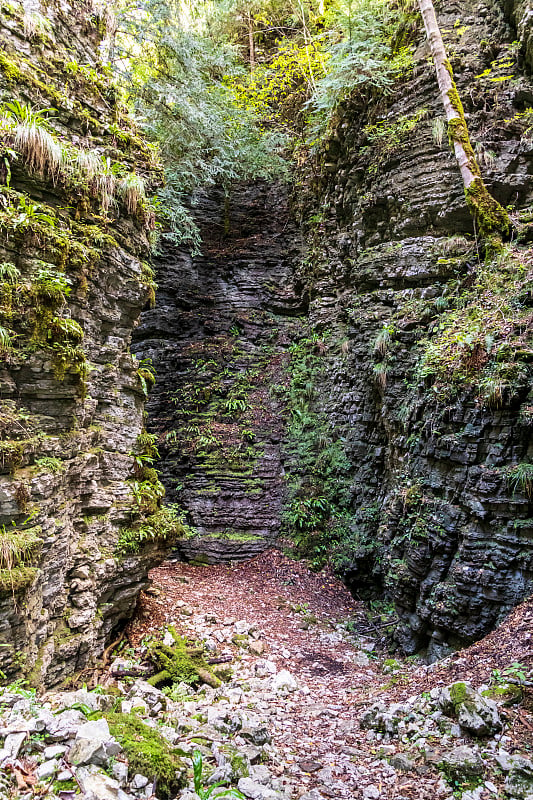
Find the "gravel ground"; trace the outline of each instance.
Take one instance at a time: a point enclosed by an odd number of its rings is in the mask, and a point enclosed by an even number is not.
[[[425,798],[452,797],[452,790],[426,756],[399,739],[360,728],[361,712],[378,699],[388,705],[461,679],[478,686],[489,678],[493,669],[504,669],[515,661],[532,666],[530,623],[533,616],[532,605],[526,603],[514,612],[506,623],[483,641],[430,668],[415,661],[400,661],[392,666],[383,663],[389,654],[380,651],[363,605],[353,599],[340,582],[327,573],[311,573],[302,562],[295,562],[273,550],[238,566],[195,566],[170,562],[152,571],[152,588],[142,597],[137,616],[127,633],[131,644],[138,649],[146,636],[172,623],[180,633],[215,637],[223,653],[233,655],[234,679],[244,681],[264,659],[274,662],[278,670],[287,670],[298,680],[299,691],[282,695],[263,695],[247,697],[269,724],[280,762],[268,766],[292,796],[298,798],[315,789],[317,798]],[[533,720],[526,702],[507,711],[502,743],[509,751],[526,753],[532,742]],[[253,624],[261,631],[259,654],[231,642],[234,624],[241,619]],[[491,783],[489,789],[481,785],[472,796],[478,800],[505,795]],[[394,755],[408,754],[412,765],[407,771],[391,765]],[[464,736],[454,744],[473,744]]]

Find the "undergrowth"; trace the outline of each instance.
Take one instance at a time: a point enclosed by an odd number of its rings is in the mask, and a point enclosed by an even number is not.
[[[418,373],[419,379],[430,379],[434,392],[442,399],[449,398],[469,385],[474,387],[480,398],[487,406],[498,407],[509,401],[519,389],[527,384],[528,369],[527,365],[533,354],[530,338],[533,319],[529,299],[532,287],[533,271],[530,255],[516,246],[508,244],[496,258],[476,265],[456,297],[451,308],[440,315],[430,334],[422,343],[423,348]]]

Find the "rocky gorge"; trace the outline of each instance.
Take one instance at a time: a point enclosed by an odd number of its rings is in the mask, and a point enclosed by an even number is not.
[[[296,152],[291,181],[259,179],[208,188],[196,196],[191,212],[202,236],[198,252],[165,241],[155,250],[159,208],[152,195],[165,183],[159,155],[123,102],[103,54],[112,20],[100,3],[49,0],[39,12],[2,0],[0,30],[0,671],[8,685],[0,695],[0,789],[6,797],[171,798],[247,797],[256,800],[355,798],[505,797],[522,800],[533,797],[533,766],[529,758],[531,660],[529,596],[533,587],[531,397],[533,100],[530,2],[486,0],[441,3],[437,11],[478,160],[491,193],[509,212],[513,231],[498,248],[485,241],[470,214],[449,142],[423,28],[413,4],[398,3],[393,52],[406,55],[390,88],[383,92],[356,90],[339,101],[323,139]]]
[[[531,198],[531,141],[522,122],[532,91],[527,71],[516,73],[516,36],[528,37],[526,7],[484,3],[447,3],[441,23],[449,33],[453,67],[491,191],[505,205],[513,201],[519,234],[507,252],[508,266],[483,266],[453,156],[438,133],[441,116],[432,66],[415,15],[405,15],[398,37],[417,46],[410,76],[376,108],[359,96],[342,104],[324,148],[301,167],[305,190],[292,195],[290,220],[281,189],[240,189],[232,199],[233,230],[223,235],[224,198],[213,197],[197,211],[201,229],[208,232],[202,257],[168,253],[157,266],[161,305],[146,313],[135,336],[138,353],[151,356],[160,378],[148,406],[154,432],[164,441],[161,468],[166,490],[176,494],[200,534],[179,548],[189,558],[245,557],[271,542],[279,528],[300,540],[318,563],[326,551],[358,597],[391,596],[401,617],[396,639],[408,654],[424,650],[434,659],[487,633],[531,588],[531,490],[530,475],[531,441],[530,303],[531,273],[528,220]],[[524,310],[519,319],[501,305],[503,294]],[[501,80],[503,66],[515,69],[513,86]],[[297,221],[306,234],[299,249],[294,232]],[[495,298],[495,269],[504,276]],[[484,322],[479,308],[488,304],[493,310]],[[276,224],[275,247],[264,250]],[[278,209],[274,219],[265,211],[269,202]],[[282,465],[285,489],[275,484]]]

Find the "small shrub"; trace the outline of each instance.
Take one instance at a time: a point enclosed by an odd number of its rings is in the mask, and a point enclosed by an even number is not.
[[[41,530],[38,526],[24,530],[14,528],[10,529],[3,525],[0,528],[0,569],[5,570],[13,570],[15,567],[26,566],[42,545]]]
[[[506,477],[514,493],[519,489],[531,500],[533,497],[533,464],[529,463],[521,463],[507,469]]]
[[[0,265],[0,280],[13,284],[16,283],[20,276],[20,272],[15,265],[10,262],[2,262]]]
[[[35,464],[40,470],[54,474],[57,474],[63,472],[65,468],[64,462],[58,458],[52,457],[44,457],[35,460]]]
[[[193,530],[184,522],[185,512],[176,504],[164,507],[146,519],[129,528],[122,528],[115,549],[116,554],[122,556],[139,552],[145,544],[157,541],[163,541],[170,545],[177,539],[193,535]]]
[[[445,118],[441,117],[438,117],[433,120],[432,127],[432,137],[435,144],[440,148],[442,144],[447,130],[447,123]]]

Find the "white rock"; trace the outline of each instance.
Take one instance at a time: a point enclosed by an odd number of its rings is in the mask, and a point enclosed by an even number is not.
[[[172,647],[175,643],[175,641],[174,637],[171,632],[167,630],[164,635],[163,640],[163,644],[166,646]]]
[[[250,628],[250,624],[244,620],[240,620],[235,623],[235,632],[240,635],[248,634]]]
[[[64,754],[68,748],[63,745],[52,745],[45,748],[43,754],[44,759],[47,760],[53,759]]]
[[[129,800],[130,796],[125,793],[120,787],[119,783],[110,777],[93,765],[86,767],[79,767],[76,771],[76,778],[84,796],[84,800]]]
[[[19,733],[12,733],[7,736],[4,743],[2,752],[6,754],[2,759],[0,763],[10,760],[15,760],[22,745],[26,738],[26,732],[21,732]]]
[[[364,800],[378,800],[381,796],[380,790],[374,785],[372,784],[368,786],[363,790],[363,796]]]
[[[292,674],[286,670],[282,670],[272,678],[272,688],[276,691],[287,691],[292,692],[298,690],[298,683]]]
[[[148,778],[141,774],[136,774],[132,780],[131,785],[133,789],[141,789],[145,787],[148,783]]]
[[[128,764],[123,761],[116,761],[112,766],[111,770],[112,772],[112,776],[122,785],[126,783],[128,779]]]
[[[46,761],[39,765],[35,771],[35,773],[38,779],[43,781],[48,779],[55,775],[58,769],[59,763],[56,759],[51,759],[53,760]]]
[[[274,675],[277,673],[277,669],[276,664],[272,661],[265,659],[260,659],[255,663],[254,667],[254,671],[257,677],[266,677],[270,675]]]
[[[278,793],[261,784],[258,783],[250,778],[241,778],[238,783],[238,788],[247,798],[251,798],[251,800],[277,800],[279,797]]]

